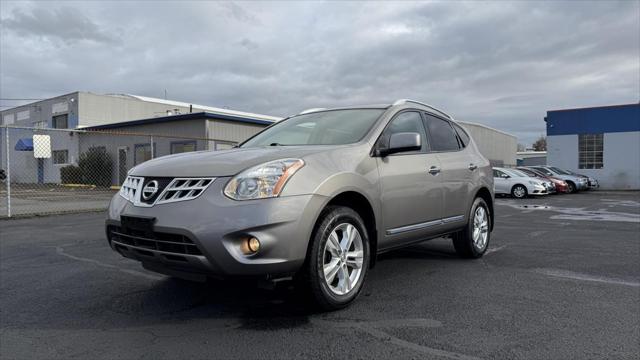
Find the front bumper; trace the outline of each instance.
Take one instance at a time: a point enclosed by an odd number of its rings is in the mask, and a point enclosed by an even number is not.
[[[529,194],[532,195],[547,195],[548,193],[548,191],[546,187],[541,185],[532,185],[529,191]]]
[[[305,261],[308,242],[315,222],[327,199],[318,195],[305,195],[245,201],[232,200],[223,195],[223,188],[229,178],[217,178],[200,197],[192,200],[156,205],[152,207],[137,207],[118,194],[114,196],[110,205],[106,222],[108,242],[112,248],[124,256],[141,261],[146,268],[166,274],[182,273],[187,274],[224,277],[231,276],[258,276],[267,278],[285,276],[295,273]],[[154,218],[153,234],[125,234],[119,237],[118,232],[122,233],[120,215]],[[244,255],[241,249],[242,244],[249,236],[258,238],[261,244],[260,251],[252,255]]]

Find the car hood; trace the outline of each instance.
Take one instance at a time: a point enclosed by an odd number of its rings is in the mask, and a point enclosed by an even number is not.
[[[308,155],[331,150],[347,146],[328,146],[281,146],[250,148],[240,148],[217,151],[200,151],[166,156],[147,161],[133,168],[129,173],[134,176],[159,177],[217,177],[232,176],[248,168],[268,161],[289,158],[303,158]]]

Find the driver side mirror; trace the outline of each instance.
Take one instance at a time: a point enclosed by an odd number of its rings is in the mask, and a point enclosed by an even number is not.
[[[510,178],[510,176],[506,174],[502,174],[501,176],[500,174],[500,177],[506,179]]]
[[[420,150],[422,146],[420,133],[415,132],[402,132],[393,134],[388,138],[383,138],[381,143],[377,151],[377,155],[383,157],[395,153]]]

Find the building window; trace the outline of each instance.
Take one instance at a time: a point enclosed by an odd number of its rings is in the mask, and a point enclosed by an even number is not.
[[[152,159],[151,146],[151,145],[147,143],[148,144],[136,144],[134,148],[134,165],[137,165],[142,163],[148,160]]]
[[[52,121],[53,128],[60,129],[64,129],[68,128],[68,114],[65,114],[61,115],[53,116]]]
[[[579,134],[578,142],[579,152],[579,169],[599,169],[603,168],[603,134]]]
[[[33,127],[36,128],[42,129],[47,127],[47,123],[48,122],[44,121],[33,122]]]
[[[183,141],[181,142],[172,142],[171,145],[171,154],[183,153],[188,152],[196,151],[197,148],[196,141]]]
[[[52,159],[54,164],[68,164],[68,150],[56,150],[52,151]]]
[[[216,151],[219,150],[225,150],[230,149],[237,145],[237,143],[236,142],[216,141],[214,146]]]

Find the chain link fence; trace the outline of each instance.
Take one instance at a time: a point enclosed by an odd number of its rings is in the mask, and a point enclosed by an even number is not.
[[[215,149],[220,142],[215,139],[176,137],[166,135],[55,129],[33,128],[4,126],[0,128],[0,218],[22,216],[104,210],[125,179],[129,169],[145,161],[165,155],[200,150]]]

